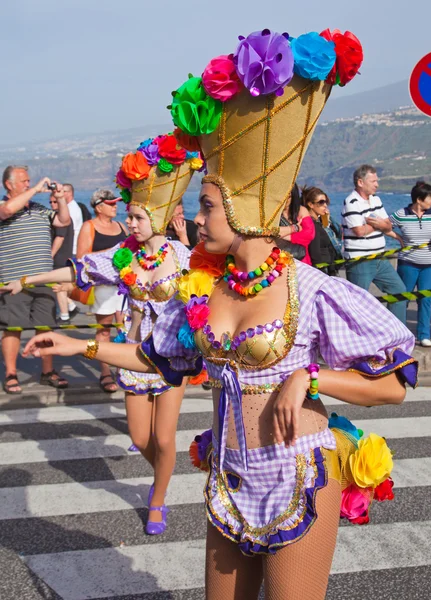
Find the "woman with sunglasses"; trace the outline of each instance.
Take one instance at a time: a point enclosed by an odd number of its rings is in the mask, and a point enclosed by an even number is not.
[[[328,218],[329,212],[328,208],[330,201],[327,195],[320,188],[314,187],[304,187],[302,191],[302,202],[308,211],[314,223],[315,229],[315,236],[309,245],[309,252],[312,264],[314,266],[321,263],[333,263],[337,256],[336,251],[325,229],[323,220]],[[336,275],[339,271],[334,267],[327,267],[321,270],[331,276]]]

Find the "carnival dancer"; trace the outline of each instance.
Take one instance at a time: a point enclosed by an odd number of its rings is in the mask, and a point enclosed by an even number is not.
[[[68,267],[10,283],[5,289],[16,294],[28,285],[55,282],[75,281],[76,285],[86,291],[91,285],[118,285],[118,293],[127,297],[132,316],[126,324],[127,333],[126,343],[135,344],[148,338],[155,322],[166,306],[167,301],[176,293],[179,279],[183,270],[188,269],[190,251],[178,241],[168,241],[164,234],[176,206],[186,189],[194,171],[204,165],[198,153],[189,153],[179,145],[172,133],[144,141],[135,153],[126,154],[115,179],[128,208],[128,226],[132,235],[123,242],[106,251],[87,254],[72,262],[73,268]],[[149,518],[145,528],[148,534],[161,534],[166,527],[166,510],[162,508],[166,492],[175,464],[175,436],[180,407],[186,382],[174,390],[160,374],[147,374],[121,369],[116,382],[126,391],[126,409],[130,436],[134,444],[154,469],[154,482],[148,494]]]
[[[310,33],[294,38],[265,30],[241,38],[235,54],[212,59],[200,78],[191,78],[173,94],[172,111],[175,125],[187,136],[196,136],[207,163],[208,174],[204,177],[196,222],[207,253],[228,253],[223,277],[204,255],[180,281],[177,298],[171,299],[147,340],[138,349],[128,346],[120,356],[114,344],[96,344],[49,333],[33,338],[24,350],[37,356],[81,354],[129,369],[161,372],[168,382],[179,386],[184,370],[198,368],[203,356],[213,388],[214,408],[213,430],[197,437],[191,448],[194,463],[209,471],[204,493],[208,520],[206,568],[206,599],[211,600],[257,599],[263,579],[267,600],[322,600],[325,596],[340,515],[354,522],[367,522],[370,501],[392,498],[392,456],[384,439],[373,433],[366,437],[348,420],[333,414],[329,420],[318,392],[348,403],[369,406],[403,402],[406,383],[416,384],[417,363],[410,355],[415,342],[410,332],[369,293],[341,279],[332,278],[292,258],[275,246],[280,216],[316,124],[334,83],[346,84],[358,70],[362,60],[361,43],[349,32]],[[329,367],[318,370],[319,353]]]

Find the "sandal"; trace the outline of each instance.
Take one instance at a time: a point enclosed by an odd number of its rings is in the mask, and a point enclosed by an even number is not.
[[[109,374],[104,376],[100,376],[99,381],[100,386],[102,390],[106,393],[110,394],[111,393],[115,393],[118,389],[118,387],[113,378],[111,374]],[[104,384],[103,381],[105,380],[109,378],[112,381],[106,381]],[[115,386],[115,389],[109,389],[109,386]]]
[[[18,380],[17,374],[11,374],[7,376],[6,375],[3,385],[3,389],[7,394],[14,395],[22,394],[22,390]],[[17,383],[10,383],[11,380],[16,380]],[[14,390],[10,388],[15,388],[17,387],[21,388],[18,390]]]
[[[49,386],[53,387],[57,389],[63,389],[68,388],[68,381],[62,377],[54,369],[50,372],[46,373],[42,373],[40,377],[40,384]]]

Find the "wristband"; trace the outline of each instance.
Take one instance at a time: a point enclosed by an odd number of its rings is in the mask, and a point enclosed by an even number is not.
[[[89,359],[91,360],[95,358],[98,352],[99,348],[99,342],[94,339],[90,339],[87,343],[86,351],[84,353],[84,357]]]
[[[31,287],[30,284],[27,284],[27,276],[24,276],[20,278],[20,282],[22,289],[27,289]]]
[[[310,383],[309,388],[307,392],[307,398],[314,400],[320,399],[318,391],[318,373],[320,369],[319,365],[315,363],[311,363],[307,368],[308,372],[310,375]]]

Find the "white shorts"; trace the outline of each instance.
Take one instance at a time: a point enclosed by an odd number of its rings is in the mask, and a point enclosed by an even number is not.
[[[124,295],[118,295],[116,286],[100,285],[102,286],[95,286],[94,291],[94,303],[91,307],[91,311],[93,314],[106,315],[114,314],[117,310],[119,313],[122,309]],[[125,304],[125,310],[127,306],[127,301]]]

